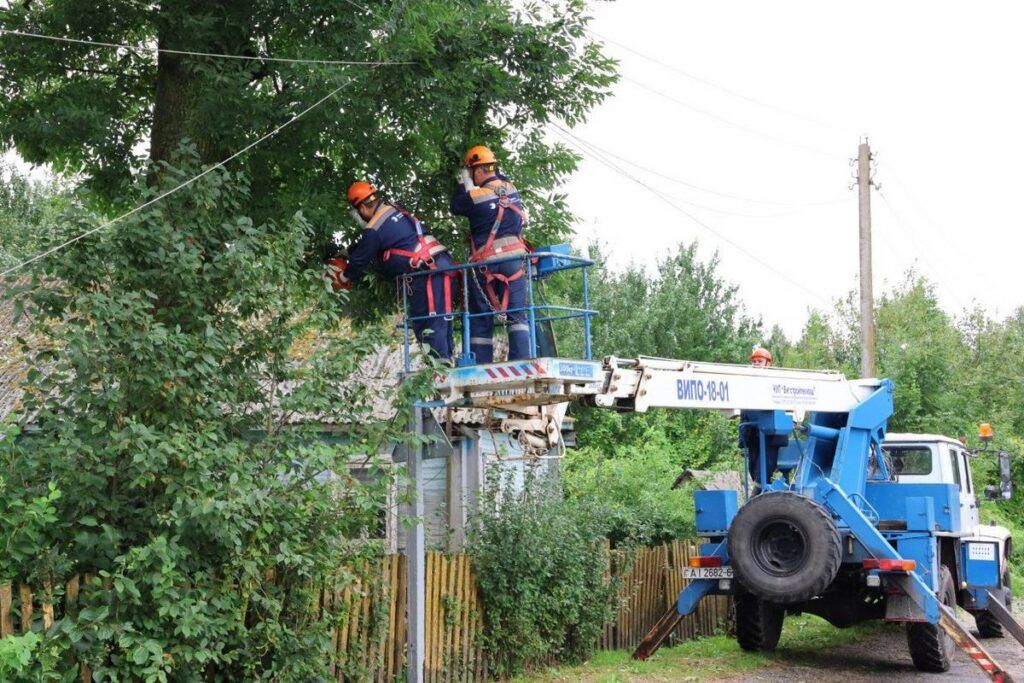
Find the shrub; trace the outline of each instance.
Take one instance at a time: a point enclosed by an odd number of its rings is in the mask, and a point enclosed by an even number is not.
[[[578,500],[564,500],[555,481],[528,470],[522,490],[516,491],[511,478],[489,473],[479,510],[474,519],[469,546],[479,584],[486,626],[485,645],[492,663],[492,672],[502,676],[516,674],[539,660],[583,661],[594,651],[605,622],[611,617],[616,595],[616,583],[607,577],[608,557],[602,509]]]

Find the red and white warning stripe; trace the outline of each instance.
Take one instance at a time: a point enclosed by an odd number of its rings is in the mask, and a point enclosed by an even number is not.
[[[484,368],[490,379],[501,379],[516,378],[524,376],[529,377],[536,375],[547,375],[546,370],[542,365],[534,361],[526,361]]]

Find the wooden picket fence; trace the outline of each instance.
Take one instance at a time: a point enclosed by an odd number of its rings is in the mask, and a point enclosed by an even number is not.
[[[682,577],[682,570],[697,547],[697,541],[680,540],[656,547],[611,553],[612,575],[620,575],[619,605],[614,622],[607,623],[599,644],[600,649],[634,649],[649,630],[667,610],[674,605],[679,593],[687,583]],[[714,634],[731,626],[731,600],[723,596],[710,596],[702,601],[695,613],[684,618],[664,645]]]
[[[407,572],[405,556],[389,555],[355,573],[360,577],[341,588],[323,590],[318,608],[336,615],[337,627],[332,631],[330,672],[335,681],[373,681],[381,683],[404,679],[407,621],[405,608]],[[426,595],[425,680],[431,683],[486,681],[488,677],[487,659],[482,646],[484,618],[469,555],[428,553],[425,568]],[[653,624],[669,608],[684,585],[680,570],[685,567],[695,542],[679,541],[661,546],[611,554],[610,575],[620,575],[620,604],[613,622],[606,625],[599,643],[601,649],[634,648]],[[0,637],[33,629],[46,629],[65,614],[75,614],[81,590],[96,590],[89,582],[75,577],[55,593],[48,584],[37,592],[25,584],[0,584]],[[676,642],[714,633],[729,625],[730,603],[726,597],[706,598],[696,613],[684,619],[671,638]],[[92,683],[91,672],[83,665],[80,678],[83,683]]]

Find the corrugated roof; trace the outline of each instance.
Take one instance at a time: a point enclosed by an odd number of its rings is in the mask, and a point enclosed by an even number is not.
[[[28,320],[24,317],[15,323],[15,311],[13,302],[7,298],[8,289],[0,284],[0,420],[17,411],[24,393],[25,380],[29,367],[18,339],[23,338],[31,344],[32,338],[30,334]]]

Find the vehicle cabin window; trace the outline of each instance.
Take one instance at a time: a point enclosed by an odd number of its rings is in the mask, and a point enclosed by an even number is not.
[[[972,488],[971,473],[967,451],[961,451],[961,458],[963,465],[963,478],[966,484],[966,493],[972,493]]]
[[[932,452],[929,447],[922,446],[890,447],[884,449],[891,461],[894,473],[898,475],[929,475],[932,471],[933,463]]]
[[[951,461],[954,483],[959,487],[961,487],[960,467],[958,461],[958,454],[956,450],[950,448],[949,452]]]

